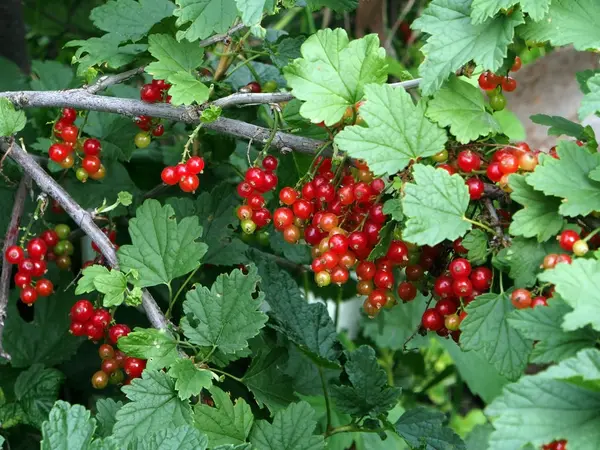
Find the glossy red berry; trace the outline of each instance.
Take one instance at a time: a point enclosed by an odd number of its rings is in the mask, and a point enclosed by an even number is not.
[[[108,337],[109,341],[113,344],[117,344],[118,339],[121,337],[126,336],[130,333],[130,329],[127,325],[123,324],[116,324],[109,328],[108,333]]]
[[[493,273],[489,268],[485,267],[478,267],[473,269],[470,276],[470,279],[474,289],[478,291],[483,292],[487,291],[491,286]]]
[[[100,169],[101,163],[100,159],[96,156],[85,156],[83,160],[82,161],[82,168],[89,174],[94,174]]]
[[[69,332],[75,336],[85,336],[85,326],[83,323],[79,322],[71,322],[69,329]]]
[[[62,144],[54,144],[50,146],[48,151],[49,157],[51,160],[57,163],[63,162],[66,159],[70,152],[70,149],[66,145]]]
[[[272,171],[276,170],[276,169],[278,165],[278,159],[270,155],[268,155],[263,159],[262,164],[263,168],[266,170]]]
[[[141,87],[140,93],[140,97],[144,102],[153,103],[161,100],[162,96],[162,92],[158,87],[151,84],[146,84]]]
[[[178,183],[179,179],[177,172],[175,168],[171,166],[167,166],[162,170],[161,175],[161,179],[165,184],[170,185],[174,185]]]
[[[78,127],[74,125],[66,125],[62,128],[61,132],[61,136],[64,141],[68,143],[73,143],[77,141],[79,131]]]
[[[47,266],[46,261],[42,260],[32,260],[33,267],[30,273],[33,277],[39,277],[43,276],[46,272],[47,270]]]
[[[292,207],[294,215],[299,218],[303,220],[307,220],[311,216],[313,212],[313,204],[305,199],[299,199],[295,201]]]
[[[503,91],[510,92],[514,91],[517,87],[517,82],[514,78],[510,77],[504,77],[502,81],[502,87]]]
[[[93,324],[99,327],[104,328],[108,326],[112,319],[110,312],[106,309],[100,308],[95,311],[90,320]]]
[[[475,170],[479,170],[481,165],[481,159],[479,155],[469,150],[459,152],[457,159],[457,163],[459,167],[462,171],[467,173],[471,172]]]
[[[74,123],[77,118],[77,112],[75,109],[71,108],[63,108],[62,112],[61,113],[61,119],[59,119],[65,123]]]
[[[163,135],[165,130],[163,124],[158,124],[152,131],[152,135],[156,137],[159,137]]]
[[[85,323],[91,318],[94,312],[94,308],[92,303],[87,300],[83,299],[76,302],[72,307],[70,311],[70,317],[73,322]]]
[[[51,295],[54,291],[54,287],[52,282],[50,280],[46,279],[41,279],[36,282],[35,290],[40,297],[47,297]]]
[[[347,269],[341,266],[337,266],[332,269],[331,274],[331,281],[339,285],[343,284],[347,282],[349,277],[349,273]]]
[[[375,275],[376,269],[376,264],[370,261],[361,261],[356,268],[356,272],[357,276],[360,280],[372,280]]]
[[[204,159],[198,156],[192,156],[187,160],[186,165],[188,173],[195,175],[202,173],[205,166],[205,162]]]
[[[6,250],[5,255],[6,260],[10,264],[19,264],[25,258],[24,251],[21,247],[16,245],[12,245]]]
[[[51,248],[55,246],[60,240],[57,233],[53,230],[48,229],[41,233],[40,238],[43,239],[47,246],[47,247]]]
[[[417,294],[417,290],[414,284],[405,281],[399,284],[398,287],[397,292],[400,299],[406,302],[413,300]]]
[[[521,69],[522,65],[522,61],[520,57],[518,56],[515,57],[515,62],[514,62],[512,67],[511,67],[510,71],[515,72]]]
[[[137,378],[141,377],[142,373],[146,366],[146,361],[138,358],[129,357],[125,359],[123,364],[123,368],[126,374],[131,378]]]
[[[511,174],[517,172],[519,166],[518,157],[510,153],[503,156],[499,161],[499,168],[503,175]]]
[[[28,274],[20,272],[17,272],[14,277],[14,281],[16,286],[20,288],[22,288],[25,286],[29,285],[31,282],[31,276]]]
[[[256,81],[252,81],[245,86],[245,88],[248,92],[255,93],[261,93],[262,91],[261,85],[257,82]]]
[[[468,188],[471,201],[472,200],[480,200],[484,193],[485,187],[484,183],[478,178],[474,177],[466,180],[466,184]]]
[[[390,260],[393,264],[406,264],[409,259],[408,254],[409,254],[407,245],[403,241],[395,240],[391,242],[391,243],[386,255],[386,258]]]
[[[263,192],[265,183],[264,172],[260,168],[254,167],[250,167],[246,172],[245,177],[245,181],[249,183],[253,188],[259,191]]]
[[[442,275],[435,280],[434,286],[434,290],[435,294],[441,298],[445,298],[453,296],[453,290],[452,288],[453,280],[450,276]]]
[[[558,239],[560,247],[566,251],[573,251],[573,246],[575,242],[581,239],[580,234],[572,230],[565,230],[559,235]]]
[[[511,301],[516,309],[522,309],[531,307],[532,301],[531,293],[529,290],[520,288],[513,291],[511,295]]]
[[[368,296],[367,300],[376,310],[380,310],[387,302],[387,295],[385,291],[380,289],[375,289]]]
[[[199,178],[195,175],[192,174],[188,175],[184,175],[179,181],[179,186],[182,191],[187,192],[194,192],[199,186]]]
[[[102,360],[107,359],[111,359],[115,358],[115,351],[113,347],[111,345],[107,344],[102,344],[99,348],[98,352],[99,356]]]
[[[291,209],[286,207],[282,207],[275,210],[273,214],[273,223],[276,229],[282,230],[293,224],[294,214]]]
[[[20,294],[20,298],[22,302],[29,305],[35,303],[38,297],[38,293],[37,293],[36,289],[31,286],[26,286],[21,290]]]
[[[534,298],[533,298],[531,303],[531,307],[534,308],[538,306],[547,306],[547,301],[546,297],[542,296],[538,296]]]
[[[490,91],[496,88],[497,84],[494,79],[491,75],[489,71],[485,71],[487,72],[484,72],[479,76],[478,81],[480,88],[487,91]]]
[[[436,331],[440,330],[444,326],[444,322],[443,317],[433,308],[431,308],[426,310],[423,314],[421,322],[423,327],[427,330]]]
[[[296,190],[290,187],[285,187],[280,191],[279,196],[279,198],[282,203],[288,206],[292,206],[298,197]]]
[[[83,151],[85,155],[92,156],[98,156],[101,152],[101,145],[100,141],[94,138],[89,138],[84,141],[83,146]]]
[[[391,289],[394,284],[394,277],[392,271],[382,270],[377,270],[373,279],[375,286],[380,289]]]
[[[467,297],[471,295],[473,291],[473,287],[471,281],[467,277],[454,279],[452,286],[453,292],[457,297]]]
[[[101,364],[101,370],[105,373],[110,375],[114,372],[119,369],[119,363],[114,359],[108,358],[103,360]]]
[[[486,174],[489,179],[493,182],[498,182],[502,179],[503,173],[500,168],[500,166],[499,162],[491,162],[488,166],[486,170]]]
[[[458,304],[453,300],[448,298],[444,298],[439,300],[436,304],[435,308],[438,313],[443,316],[448,316],[446,315],[452,314],[456,312],[458,308]]]
[[[259,229],[267,225],[271,222],[271,215],[267,208],[262,208],[258,210],[254,210],[252,216],[252,220],[256,225]]]
[[[470,263],[467,259],[463,258],[457,258],[452,261],[449,266],[449,271],[451,276],[455,279],[459,278],[468,277],[471,273],[472,268]]]
[[[268,171],[264,173],[264,189],[267,191],[272,190],[276,188],[278,183],[278,177],[272,172]]]

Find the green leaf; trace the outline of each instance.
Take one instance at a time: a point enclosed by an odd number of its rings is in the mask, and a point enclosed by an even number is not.
[[[208,37],[215,33],[223,33],[227,31],[237,17],[237,9],[234,0],[176,0],[177,8],[173,13],[177,18],[176,25],[180,28],[190,22],[188,29],[177,31],[177,40],[181,40],[186,39],[191,42]]]
[[[249,405],[241,398],[237,399],[235,405],[231,402],[230,395],[214,385],[210,390],[211,395],[215,406],[213,407],[200,403],[194,408],[194,418],[196,427],[201,431],[207,435],[211,449],[219,445],[232,444],[244,444],[255,420]]]
[[[208,99],[210,91],[208,87],[202,83],[192,74],[185,72],[178,72],[168,77],[168,81],[172,84],[168,94],[172,96],[171,103],[174,105],[190,105],[194,102],[200,104],[204,103]]]
[[[575,357],[563,361],[559,364],[535,375],[522,377],[518,382],[507,386],[504,390],[503,396],[498,398],[486,408],[486,414],[491,417],[495,430],[490,437],[489,450],[512,450],[530,443],[537,448],[556,439],[567,439],[569,448],[580,450],[595,450],[600,439],[600,392],[569,382],[567,378],[579,377],[589,380],[600,380],[600,352],[596,349],[581,350]]]
[[[462,241],[462,245],[468,250],[468,258],[471,263],[477,265],[486,264],[488,253],[488,237],[486,233],[479,229],[474,229],[465,235]]]
[[[118,339],[118,348],[129,356],[148,360],[147,367],[150,370],[156,370],[168,367],[177,360],[178,356],[177,347],[177,343],[173,337],[165,330],[160,330],[152,328],[145,329],[141,328],[135,328],[134,331]]]
[[[56,298],[46,302],[40,302],[35,305],[33,316],[33,320],[26,321],[21,317],[17,308],[17,291],[13,291],[11,298],[7,306],[7,317],[4,329],[3,338],[4,349],[11,355],[11,366],[18,368],[28,367],[36,363],[52,366],[69,359],[75,352],[81,343],[81,339],[76,338],[68,332],[70,323],[69,312],[75,301],[72,291],[61,292],[60,299]]]
[[[42,423],[47,419],[52,406],[58,397],[60,387],[64,379],[63,373],[55,369],[43,368],[42,364],[34,364],[27,370],[21,373],[16,381],[14,389],[16,398],[25,414],[25,417],[28,423],[37,427],[41,427]]]
[[[540,42],[550,41],[553,46],[573,45],[577,50],[584,51],[588,49],[600,47],[600,31],[598,27],[600,23],[600,15],[595,0],[553,0],[548,14],[544,19],[538,22],[530,22],[519,30],[519,34],[525,39]]]
[[[278,42],[275,48],[269,50],[271,59],[274,65],[281,69],[291,63],[295,59],[301,57],[301,47],[305,40],[305,37],[301,36],[295,37],[285,37]]]
[[[74,77],[73,69],[67,65],[60,62],[51,60],[43,61],[36,60],[32,62],[32,71],[36,74],[37,78],[31,80],[31,86],[33,90],[59,90],[69,88]]]
[[[383,213],[391,216],[392,220],[398,221],[402,221],[404,219],[404,215],[402,209],[402,203],[401,199],[397,198],[393,198],[386,201],[383,206]]]
[[[134,142],[134,138],[139,130],[132,122],[132,120],[115,114],[95,112],[91,111],[88,116],[88,120],[84,128],[84,132],[100,140],[102,147],[102,156],[110,159],[122,161],[128,161],[136,149]],[[126,187],[123,191],[127,191]]]
[[[275,264],[271,263],[264,269],[270,271],[269,283],[264,283],[261,287],[264,291],[266,300],[271,308],[272,313],[275,320],[272,326],[285,335],[303,351],[307,352],[316,364],[323,366],[337,365],[335,362],[340,354],[340,348],[334,324],[324,304],[320,303],[309,304],[304,298],[298,286],[289,273],[278,269]]]
[[[488,445],[490,436],[494,429],[492,425],[488,423],[484,424],[480,424],[475,426],[465,439],[465,443],[468,450],[478,450],[489,447]]]
[[[527,177],[527,183],[537,190],[563,199],[558,211],[564,216],[573,217],[580,215],[586,215],[596,210],[600,210],[600,182],[590,179],[588,176],[591,171],[600,165],[600,154],[596,152],[592,154],[585,148],[580,147],[574,142],[560,141],[557,152],[560,159],[549,157],[543,158],[534,172]]]
[[[524,13],[528,13],[531,18],[535,21],[540,21],[548,12],[551,0],[473,0],[472,5],[472,10],[471,15],[473,19],[473,23],[478,24],[483,22],[487,19],[493,17],[502,10],[508,10],[520,2],[521,9]]]
[[[375,417],[392,409],[400,395],[400,389],[388,386],[387,375],[378,362],[375,352],[372,347],[363,345],[351,352],[346,352],[347,359],[344,368],[351,385],[331,386],[331,396],[340,411],[358,417],[369,415]]]
[[[424,78],[420,85],[423,95],[429,95],[439,89],[450,74],[456,71],[473,59],[477,64],[488,70],[494,71],[500,68],[507,54],[508,45],[513,41],[515,27],[523,22],[522,12],[516,11],[509,16],[499,16],[488,20],[480,24],[473,24],[471,16],[471,0],[433,0],[419,18],[413,22],[412,27],[430,35],[422,49],[426,59],[419,68],[419,74]]]
[[[94,285],[97,291],[104,294],[103,305],[107,307],[117,306],[123,303],[124,297],[127,291],[127,278],[124,273],[113,269],[107,274],[97,275],[94,280]]]
[[[561,202],[559,198],[544,195],[542,192],[534,190],[526,181],[526,177],[522,175],[512,174],[509,178],[509,185],[512,190],[510,198],[524,207],[513,215],[512,221],[509,228],[509,232],[515,236],[532,237],[536,237],[539,242],[543,242],[557,235],[563,227],[564,221],[562,217],[558,212]]]
[[[80,405],[70,405],[66,402],[59,400],[54,405],[50,412],[49,419],[42,426],[42,435],[41,450],[87,450],[91,443],[96,425],[95,420],[90,417],[90,412]]]
[[[87,267],[82,270],[82,275],[77,282],[77,286],[75,291],[75,295],[80,295],[86,293],[94,292],[96,288],[94,284],[94,281],[97,276],[106,275],[110,274],[110,270],[104,266],[98,264],[94,264]]]
[[[0,98],[0,137],[9,137],[21,131],[26,126],[26,117],[24,111],[20,110],[16,110],[12,103],[7,98]]]
[[[589,79],[587,82],[589,92],[585,94],[582,100],[581,105],[578,111],[579,117],[581,121],[585,120],[589,115],[596,114],[600,109],[600,74],[597,74]]]
[[[368,257],[367,260],[372,261],[385,256],[388,250],[393,238],[394,232],[396,228],[396,223],[393,221],[389,221],[380,230],[378,235],[379,239],[377,243],[373,248]]]
[[[387,79],[385,51],[380,45],[377,35],[370,35],[350,42],[345,30],[339,28],[334,30],[328,29],[320,30],[305,41],[300,49],[303,57],[284,68],[284,75],[295,97],[305,102],[300,109],[301,115],[315,123],[323,122],[327,125],[333,125],[341,119],[347,108],[362,99],[365,85],[369,83],[384,83]]]
[[[517,310],[509,314],[508,321],[511,327],[517,330],[523,337],[536,341],[531,357],[531,362],[541,364],[556,362],[574,356],[580,350],[587,347],[593,347],[599,335],[587,327],[573,331],[564,331],[561,327],[563,316],[573,311],[556,293],[548,302],[548,306],[529,309]]]
[[[137,59],[137,55],[146,51],[148,47],[146,44],[129,44],[120,46],[121,39],[118,35],[110,33],[98,38],[94,37],[86,40],[75,40],[67,42],[64,47],[78,47],[73,58],[73,63],[78,63],[77,75],[82,78],[89,69],[94,66],[105,65],[110,68],[117,69],[130,63]]]
[[[248,340],[258,334],[260,330],[267,321],[267,316],[259,310],[265,294],[260,292],[257,297],[253,298],[257,285],[260,280],[256,266],[252,265],[248,269],[248,274],[244,275],[241,270],[236,269],[229,274],[220,274],[210,290],[206,287],[198,285],[187,293],[183,306],[185,316],[182,320],[180,325],[184,333],[191,343],[198,345],[216,348],[226,354],[242,350],[248,346]]]
[[[416,244],[433,246],[446,239],[453,240],[463,235],[471,229],[471,224],[465,220],[465,213],[469,203],[469,196],[468,189],[462,177],[458,175],[450,175],[447,171],[424,165],[416,164],[413,168],[414,183],[408,183],[404,185],[403,211],[408,218],[405,224],[403,239]],[[444,224],[443,228],[438,224]]]
[[[537,124],[550,127],[547,133],[551,136],[558,136],[565,135],[574,137],[577,139],[585,139],[585,128],[581,125],[559,116],[551,116],[543,114],[538,114],[530,116],[531,121]]]
[[[212,375],[210,371],[198,368],[190,359],[184,358],[180,358],[170,365],[169,372],[170,376],[176,379],[175,387],[178,392],[179,399],[186,400],[195,395],[199,395],[202,389],[209,389],[212,385]]]
[[[545,271],[538,277],[540,281],[554,283],[556,291],[574,311],[565,314],[562,329],[572,331],[590,324],[596,330],[600,330],[600,260],[576,258],[571,264],[558,264],[554,269]]]
[[[486,136],[500,131],[500,125],[493,115],[486,111],[483,96],[480,90],[471,84],[452,75],[448,82],[437,92],[429,103],[426,112],[426,116],[443,127],[450,127],[450,131],[460,143],[466,144],[477,139],[481,136]]]
[[[315,412],[306,401],[296,403],[292,403],[285,409],[275,414],[272,424],[264,420],[257,421],[252,430],[250,441],[255,448],[263,450],[321,450],[325,448],[324,440],[323,436],[317,436],[313,435],[316,424],[314,418]]]
[[[208,438],[199,431],[190,425],[185,425],[173,429],[169,429],[134,439],[128,447],[132,450],[206,450],[208,443]]]
[[[398,420],[394,425],[396,431],[411,447],[426,450],[463,450],[466,448],[464,443],[458,435],[450,428],[444,425],[446,418],[443,413],[432,409],[421,407],[406,411]]]
[[[172,2],[167,0],[113,0],[95,8],[91,11],[90,18],[96,27],[108,33],[118,36],[121,42],[130,41],[136,42],[143,38],[155,24],[172,15],[174,10],[174,6]]]
[[[261,21],[262,15],[265,5],[266,0],[236,0],[236,4],[237,8],[240,13],[243,23],[248,26],[258,25]]]
[[[173,218],[174,212],[171,206],[167,205],[163,206],[156,200],[151,199],[144,202],[136,211],[136,218],[129,221],[129,231],[133,244],[119,247],[118,255],[121,266],[125,271],[134,269],[138,271],[140,276],[140,287],[146,287],[161,284],[169,284],[173,279],[191,272],[198,266],[207,249],[207,244],[195,242],[202,235],[202,228],[198,223],[198,217],[187,217],[178,222]]]
[[[239,222],[234,212],[240,204],[239,198],[228,190],[227,195],[223,195],[226,185],[218,185],[210,192],[203,192],[196,201],[196,211],[201,220],[204,241],[210,244],[204,259],[206,263],[218,265],[231,265],[250,262],[245,254],[248,246],[238,238],[235,230]]]
[[[148,50],[157,61],[151,63],[146,67],[145,71],[156,78],[166,80],[170,83],[174,83],[177,78],[178,74],[183,73],[191,74],[193,70],[202,65],[204,58],[204,50],[194,43],[186,41],[179,42],[169,35],[165,34],[154,34],[148,37],[149,46]]]
[[[536,284],[536,276],[541,270],[540,266],[545,256],[549,253],[561,253],[562,251],[555,240],[551,240],[545,243],[541,244],[534,239],[527,239],[518,237],[513,239],[510,247],[502,249],[498,254],[496,258],[509,266],[509,275],[514,281],[515,286],[522,287],[530,287]]]
[[[317,10],[323,8],[330,8],[335,11],[341,12],[346,11],[351,11],[357,8],[358,4],[358,0],[306,0],[307,5],[313,10]]]
[[[123,401],[116,401],[111,398],[100,398],[96,403],[96,419],[100,428],[96,433],[102,437],[106,437],[111,435],[116,421],[116,413],[123,405]]]
[[[501,394],[503,387],[510,382],[505,376],[499,374],[498,370],[488,361],[482,353],[471,351],[464,351],[452,340],[440,338],[438,340],[442,346],[449,354],[458,372],[469,388],[472,393],[481,397],[485,403],[489,403],[495,398]],[[481,450],[479,447],[472,450]],[[475,366],[478,370],[472,370]]]
[[[378,347],[385,348],[396,351],[402,349],[406,341],[420,325],[423,312],[426,310],[427,298],[418,292],[416,298],[410,302],[397,304],[389,310],[385,309],[374,319],[367,319],[364,321],[363,330],[364,335],[374,341]],[[419,340],[420,336],[416,336],[414,340],[410,340],[413,344]]]
[[[591,78],[600,73],[600,70],[596,69],[595,70],[589,69],[584,70],[576,72],[576,78],[580,88],[583,94],[589,94],[590,90],[587,83]]]
[[[148,434],[192,423],[190,404],[179,399],[172,379],[163,371],[144,370],[141,378],[133,379],[130,385],[124,386],[122,390],[130,401],[117,412],[114,428],[114,437],[126,444],[138,437],[143,437]]]
[[[365,89],[367,101],[360,107],[360,113],[369,127],[357,126],[346,127],[336,136],[335,143],[352,157],[367,161],[371,170],[378,175],[386,174],[391,175],[406,168],[409,162],[421,157],[431,156],[442,151],[447,140],[446,132],[425,117],[425,102],[420,102],[415,106],[410,95],[404,89],[388,86],[367,85]]]
[[[493,115],[500,125],[501,132],[508,137],[510,141],[517,142],[526,140],[526,131],[522,122],[516,114],[508,109],[505,109],[501,111],[495,111]]]
[[[251,363],[243,378],[243,382],[253,394],[259,406],[266,406],[272,414],[284,408],[291,403],[298,400],[291,388],[293,379],[283,372],[282,367],[287,362],[287,351],[283,348],[275,348],[269,351],[265,350],[261,351],[253,358]]]
[[[460,338],[461,347],[467,351],[481,351],[486,358],[501,374],[512,380],[517,379],[525,368],[532,348],[532,341],[523,338],[508,322],[508,315],[514,308],[507,293],[502,294],[484,294],[479,296],[466,307],[467,315],[461,324],[462,332]]]

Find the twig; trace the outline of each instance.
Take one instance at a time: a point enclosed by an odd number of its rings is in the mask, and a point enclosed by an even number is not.
[[[504,235],[502,226],[497,212],[495,206],[494,208],[493,201],[489,198],[483,198],[482,201],[490,217],[490,225],[494,228],[496,235],[502,245],[506,245],[510,240],[507,236]]]
[[[98,80],[91,85],[84,89],[91,94],[96,94],[113,85],[121,83],[135,76],[144,72],[145,66],[142,66],[119,74],[107,75],[101,76]]]
[[[406,4],[399,15],[397,19],[391,28],[387,38],[383,45],[383,47],[387,50],[391,47],[392,41],[399,27],[413,7],[416,1],[417,0],[408,0]]]
[[[92,215],[86,211],[48,174],[33,160],[30,155],[26,152],[13,140],[0,140],[0,146],[6,150],[10,149],[9,157],[22,167],[25,173],[30,176],[40,189],[58,202],[58,203],[71,218],[95,243],[110,266],[117,269],[118,263],[115,249],[109,239],[94,222]],[[169,326],[166,318],[149,292],[144,289],[142,297],[142,304],[149,320],[153,327],[160,329],[165,329]]]
[[[493,199],[501,200],[506,198],[506,192],[504,191],[499,187],[494,184],[486,183],[484,183],[484,193],[486,197]]]
[[[402,347],[402,351],[403,353],[407,351],[407,346],[410,341],[415,337],[420,330],[421,329],[421,325],[420,322],[418,326],[417,324],[417,327],[409,337],[405,339],[405,340]],[[425,309],[428,309],[433,299],[433,293],[428,300]]]
[[[15,195],[13,208],[10,220],[5,237],[2,252],[2,270],[0,276],[0,357],[10,360],[10,355],[4,349],[2,343],[2,338],[7,310],[6,310],[9,298],[9,292],[12,269],[12,265],[7,262],[5,255],[8,248],[16,243],[18,235],[19,225],[24,209],[28,186],[31,181],[29,175],[24,175],[21,180]]]
[[[218,34],[204,40],[200,41],[198,45],[201,47],[206,47],[214,44],[220,42],[227,40],[232,35],[236,32],[240,30],[245,26],[242,22],[230,28],[226,33]]]

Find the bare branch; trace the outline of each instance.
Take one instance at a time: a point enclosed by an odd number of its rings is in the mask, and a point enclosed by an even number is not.
[[[10,147],[9,157],[22,167],[25,173],[32,178],[41,190],[57,201],[64,210],[73,220],[96,244],[109,265],[114,268],[118,268],[118,262],[115,249],[109,239],[94,222],[92,215],[81,207],[49,174],[44,171],[24,149],[13,140],[0,140],[0,145],[6,152]],[[144,289],[142,304],[149,320],[153,327],[160,329],[167,329],[168,323],[164,315],[149,292]]]
[[[5,256],[8,248],[16,243],[19,229],[19,225],[24,209],[28,186],[31,182],[30,176],[24,175],[21,180],[15,195],[13,208],[10,221],[7,230],[2,251],[2,270],[0,276],[0,357],[10,360],[10,355],[4,349],[2,343],[2,336],[7,312],[6,310],[9,298],[9,292],[12,269],[12,265],[7,261]]]
[[[245,26],[242,22],[230,28],[226,33],[221,34],[217,34],[211,37],[206,39],[199,42],[199,47],[206,47],[225,40],[230,37],[236,32],[240,30]]]
[[[102,91],[110,86],[121,83],[135,76],[144,72],[145,66],[139,67],[122,73],[110,75],[105,75],[98,78],[98,80],[91,85],[84,89],[91,94],[96,94]]]
[[[490,224],[494,229],[496,233],[496,238],[501,244],[505,246],[510,242],[510,237],[504,235],[503,228],[501,223],[496,209],[493,204],[493,201],[489,198],[483,198],[482,201],[490,217]]]

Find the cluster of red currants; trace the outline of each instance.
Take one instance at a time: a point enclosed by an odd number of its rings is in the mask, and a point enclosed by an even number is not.
[[[474,174],[465,181],[469,189],[471,200],[478,200],[483,196],[485,185],[481,178],[475,175],[485,173],[488,179],[505,190],[509,190],[508,181],[508,176],[519,171],[530,172],[534,170],[538,163],[538,157],[539,151],[532,151],[527,143],[523,142],[510,146],[503,147],[494,152],[484,172],[485,160],[477,153],[470,150],[464,150],[458,153],[453,164],[448,164],[449,155],[447,150],[442,151],[431,158],[438,163],[437,167],[446,171],[451,174],[459,172],[467,175]]]
[[[180,163],[175,166],[168,166],[164,168],[161,174],[161,178],[164,183],[168,185],[172,185],[179,184],[180,189],[185,192],[194,192],[199,186],[199,179],[198,174],[202,173],[205,166],[205,162],[203,158],[198,156],[192,156],[184,163]]]
[[[256,229],[262,228],[269,224],[271,220],[271,213],[265,206],[265,199],[263,195],[277,187],[278,179],[276,174],[274,173],[278,165],[278,159],[270,155],[266,155],[262,161],[262,169],[258,167],[252,167],[248,168],[244,176],[244,180],[237,185],[237,192],[244,200],[244,204],[238,207],[236,213],[241,222],[241,227],[244,233],[249,234],[253,234]]]
[[[567,440],[556,440],[548,444],[542,446],[542,450],[567,450]]]
[[[479,76],[478,81],[480,88],[486,91],[488,94],[490,105],[495,111],[503,110],[506,105],[506,100],[502,92],[511,92],[515,90],[517,86],[517,83],[515,79],[509,76],[501,76],[489,71],[485,71]],[[521,58],[517,56],[510,70],[512,72],[517,72],[522,66]]]
[[[67,240],[70,230],[67,225],[61,224],[56,226],[54,230],[46,230],[38,237],[33,237],[24,248],[18,245],[10,246],[5,253],[7,263],[19,266],[14,278],[15,285],[20,289],[20,299],[26,304],[31,305],[40,297],[49,297],[54,291],[53,283],[48,279],[42,278],[47,271],[47,260],[54,260],[59,268],[65,270],[69,268],[71,264],[70,256],[73,252],[73,244]]]
[[[434,331],[441,336],[451,335],[457,341],[460,334],[459,325],[466,315],[464,308],[478,296],[490,289],[492,282],[492,270],[482,266],[473,268],[466,258],[458,257],[450,262],[447,272],[436,278],[433,289],[437,302],[435,307],[427,309],[422,315],[422,325],[425,330]],[[464,253],[461,242],[457,240],[454,244],[454,248],[457,253]]]
[[[91,380],[93,388],[100,389],[105,388],[109,383],[113,385],[128,384],[132,379],[141,377],[141,375],[146,366],[146,360],[132,357],[128,357],[125,353],[119,350],[115,350],[113,346],[109,344],[102,344],[99,348],[99,355],[101,359],[101,369],[93,374]],[[124,379],[127,375],[127,380]]]
[[[596,234],[587,234],[582,238],[580,234],[573,230],[564,230],[557,238],[558,241],[561,248],[568,252],[572,252],[576,256],[581,257],[588,253],[590,247],[595,250],[600,244],[600,235]],[[564,260],[564,256],[569,256],[564,254],[563,258]]]
[[[141,131],[135,136],[134,141],[137,148],[146,148],[151,142],[151,135],[158,138],[164,134],[164,126],[159,119],[155,119],[149,116],[142,115],[135,118],[135,123]],[[168,91],[171,85],[162,80],[152,80],[152,83],[144,84],[140,90],[140,97],[142,101],[149,103],[165,102],[169,103],[172,97],[168,95]]]
[[[513,291],[511,295],[511,301],[515,308],[518,309],[533,308],[539,306],[547,306],[547,302],[548,298],[541,295],[533,297],[532,292],[527,289],[522,288],[518,288]],[[550,291],[550,297],[552,296],[553,288]]]
[[[77,117],[77,111],[71,108],[64,108],[61,114],[61,118],[54,124],[54,136],[58,139],[49,148],[48,153],[51,160],[59,165],[64,169],[70,169],[77,165],[75,172],[76,176],[81,182],[85,182],[89,178],[96,180],[100,180],[104,178],[106,174],[106,170],[100,159],[101,147],[101,143],[97,139],[91,138],[80,138],[80,130],[74,123]]]
[[[105,227],[100,230],[109,238],[107,239],[111,242],[117,251],[118,247],[116,244],[116,230],[112,229],[109,227]],[[93,250],[97,253],[101,253],[100,249],[95,242],[92,241],[91,246]]]

